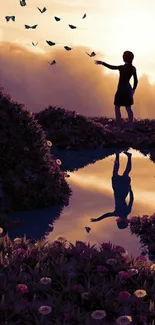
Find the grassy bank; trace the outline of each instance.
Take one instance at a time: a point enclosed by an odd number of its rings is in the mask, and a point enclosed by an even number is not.
[[[63,204],[67,205],[71,191],[65,179],[65,176],[59,167],[61,162],[51,155],[50,148],[51,144],[46,137],[44,132],[41,127],[30,112],[23,110],[23,105],[17,103],[11,100],[10,96],[3,93],[1,88],[0,93],[0,175],[3,185],[3,189],[9,200],[9,206],[10,210],[26,210],[51,206],[57,204]]]
[[[143,120],[135,120],[133,123],[133,129],[131,130],[128,129],[128,123],[126,120],[122,120],[122,126],[121,130],[116,128],[115,119],[109,119],[105,117],[88,117],[81,115],[77,114],[73,111],[68,111],[64,109],[51,106],[40,112],[35,114],[35,117],[39,123],[42,127],[48,138],[54,145],[60,148],[72,149],[76,150],[90,148],[95,148],[100,146],[112,148],[129,147],[136,149],[151,149],[155,148],[155,120],[151,120],[147,119]]]

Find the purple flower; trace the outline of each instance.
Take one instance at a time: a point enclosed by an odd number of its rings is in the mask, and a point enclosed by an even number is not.
[[[80,293],[84,292],[84,290],[83,286],[79,284],[80,285],[73,285],[72,290],[76,292]]]
[[[111,244],[109,243],[102,243],[101,246],[103,249],[110,249],[111,248]]]
[[[131,274],[129,272],[125,271],[121,271],[118,273],[118,277],[121,279],[127,279],[131,278]]]
[[[65,320],[72,320],[74,318],[74,314],[72,313],[64,313],[64,316]]]
[[[126,251],[122,246],[118,245],[116,247],[115,245],[115,250],[120,253],[125,253]]]
[[[127,291],[120,291],[119,295],[119,299],[122,301],[129,300],[129,299],[131,296],[131,294]]]
[[[97,267],[96,267],[98,272],[101,272],[108,271],[108,268],[102,265],[97,265]]]

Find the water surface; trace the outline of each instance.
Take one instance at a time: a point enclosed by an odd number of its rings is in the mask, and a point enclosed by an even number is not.
[[[111,153],[109,157],[101,159],[100,155],[97,156],[98,162],[92,156],[89,162],[90,164],[84,167],[84,156],[79,158],[79,164],[82,168],[78,169],[78,160],[72,159],[72,154],[68,153],[67,159],[64,155],[64,163],[62,152],[57,151],[57,158],[61,158],[62,162],[62,169],[73,170],[72,166],[76,164],[76,170],[67,172],[71,176],[66,179],[72,190],[72,195],[70,198],[69,206],[65,207],[61,212],[60,207],[37,210],[29,212],[14,212],[9,215],[21,218],[23,224],[18,228],[9,230],[10,237],[22,236],[26,234],[28,238],[33,237],[39,239],[39,237],[44,236],[46,240],[50,242],[54,240],[59,236],[65,236],[67,240],[73,243],[77,240],[79,240],[93,244],[110,241],[117,245],[122,245],[131,254],[136,256],[140,254],[140,247],[139,240],[135,235],[131,235],[129,227],[125,229],[118,229],[116,221],[116,217],[112,216],[95,223],[90,222],[90,218],[96,218],[105,213],[114,210],[115,205],[111,179],[116,155]],[[133,189],[134,199],[131,212],[128,216],[128,218],[134,215],[153,214],[155,211],[155,202],[154,198],[155,184],[155,164],[149,160],[149,157],[142,154],[135,150],[130,149],[129,152],[132,153],[132,168],[130,174],[132,191]],[[124,172],[127,161],[127,157],[122,151],[120,154],[120,168],[119,172],[120,176]],[[91,227],[91,230],[88,234],[85,229],[85,225]],[[53,228],[50,228],[49,224],[53,225]]]

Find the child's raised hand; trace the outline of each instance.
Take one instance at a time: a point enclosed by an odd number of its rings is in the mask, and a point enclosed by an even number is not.
[[[92,222],[96,222],[98,220],[95,218],[91,218],[90,221]]]
[[[99,60],[95,60],[95,64],[98,65],[102,65],[103,62]]]

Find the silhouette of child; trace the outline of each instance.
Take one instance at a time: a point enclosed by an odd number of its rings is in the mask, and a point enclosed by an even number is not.
[[[120,75],[117,89],[114,100],[115,109],[116,121],[117,126],[120,127],[121,121],[121,115],[120,108],[121,106],[125,106],[128,116],[128,120],[131,127],[133,120],[133,113],[131,108],[131,104],[132,106],[134,102],[133,100],[133,96],[138,84],[138,81],[136,69],[132,64],[133,58],[134,60],[134,55],[133,53],[129,51],[125,51],[123,54],[123,59],[125,63],[124,65],[115,66],[113,65],[108,64],[102,61],[96,60],[95,59],[95,64],[100,65],[102,65],[110,69],[115,70],[119,70]],[[131,86],[129,81],[133,75],[134,81],[133,89]]]
[[[128,215],[131,211],[134,199],[133,194],[130,183],[131,183],[131,179],[129,176],[129,174],[131,170],[131,158],[132,154],[127,152],[123,153],[127,155],[128,159],[125,171],[124,171],[123,175],[118,175],[119,165],[119,153],[116,154],[116,157],[114,165],[112,180],[112,185],[114,193],[115,203],[115,209],[113,212],[109,212],[104,214],[97,218],[93,218],[89,220],[92,222],[96,222],[111,216],[115,216],[120,217],[115,221],[117,221],[117,225],[119,229],[123,229],[127,227],[128,225],[128,221],[127,217]],[[130,195],[130,200],[128,205],[127,206],[126,199],[128,192]]]

